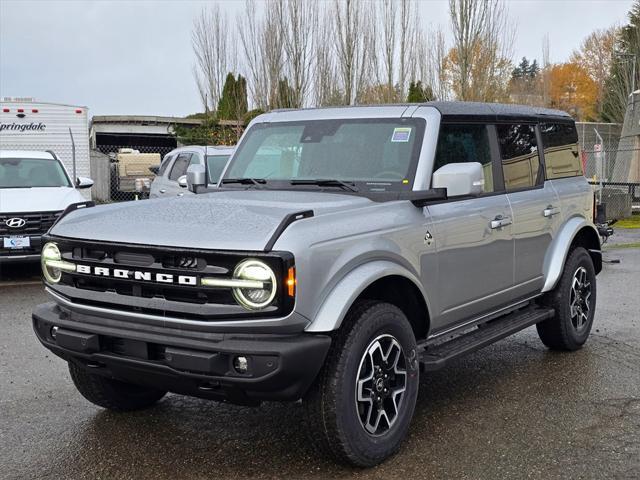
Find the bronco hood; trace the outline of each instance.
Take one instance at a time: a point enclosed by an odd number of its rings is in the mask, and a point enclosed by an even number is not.
[[[188,248],[251,251],[263,250],[281,222],[288,214],[312,209],[317,216],[339,210],[346,210],[370,205],[371,201],[365,198],[351,195],[302,191],[228,190],[166,199],[158,199],[107,205],[78,210],[66,216],[51,230],[50,234],[63,237],[130,244],[155,245]]]

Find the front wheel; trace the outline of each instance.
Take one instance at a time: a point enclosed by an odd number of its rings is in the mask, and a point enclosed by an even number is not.
[[[569,253],[562,275],[555,289],[544,297],[543,302],[555,309],[555,317],[537,324],[537,331],[542,342],[551,349],[573,351],[582,347],[587,340],[593,324],[596,304],[596,278],[595,271],[591,257],[583,247],[577,247]]]
[[[322,452],[343,463],[365,467],[376,465],[397,451],[406,435],[415,407],[418,389],[419,375],[416,353],[416,341],[411,326],[402,311],[393,305],[381,302],[366,301],[355,304],[335,338],[322,371],[314,385],[303,401],[311,441]]]

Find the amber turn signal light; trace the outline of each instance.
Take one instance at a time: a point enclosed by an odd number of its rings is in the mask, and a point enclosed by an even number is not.
[[[295,274],[295,267],[291,267],[288,269],[288,273],[286,281],[287,291],[288,296],[293,297],[295,296],[296,279]]]

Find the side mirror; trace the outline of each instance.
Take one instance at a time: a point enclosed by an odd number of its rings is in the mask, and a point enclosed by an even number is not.
[[[154,175],[158,175],[159,171],[160,165],[153,165],[148,168]]]
[[[466,162],[464,163],[451,163],[443,166],[433,173],[432,178],[432,188],[446,188],[448,197],[481,194],[484,190],[484,176],[482,164],[475,162]]]
[[[76,188],[80,189],[84,189],[92,187],[94,183],[93,180],[87,177],[77,177],[76,182]]]
[[[179,186],[183,188],[186,188],[187,186],[187,176],[185,175],[181,175],[177,180]]]
[[[187,170],[186,181],[189,191],[197,194],[198,187],[204,187],[207,183],[205,166],[200,164],[191,164]]]

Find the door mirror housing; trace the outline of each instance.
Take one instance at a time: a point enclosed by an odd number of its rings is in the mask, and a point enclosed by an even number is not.
[[[478,162],[466,162],[464,163],[451,163],[443,166],[433,173],[432,178],[432,188],[446,188],[448,197],[471,195],[476,195],[484,192],[484,174],[482,165]]]
[[[187,170],[186,181],[186,185],[191,192],[196,193],[199,187],[205,187],[207,183],[206,178],[206,170],[204,165],[198,164],[194,164],[189,166]]]
[[[187,175],[181,175],[177,180],[178,185],[182,188],[187,188],[188,184],[187,183]]]
[[[92,187],[94,183],[92,179],[87,177],[77,177],[76,182],[76,188],[80,189],[84,189]]]

